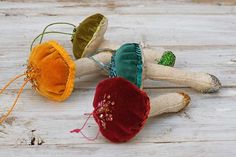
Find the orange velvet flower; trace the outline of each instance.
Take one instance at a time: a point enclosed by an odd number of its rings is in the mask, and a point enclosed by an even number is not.
[[[66,50],[55,41],[49,41],[35,46],[30,55],[28,63],[28,70],[33,72],[28,72],[28,77],[35,88],[40,94],[51,99],[58,101],[62,101],[69,97],[72,91],[74,86],[75,72],[75,64],[66,51]]]

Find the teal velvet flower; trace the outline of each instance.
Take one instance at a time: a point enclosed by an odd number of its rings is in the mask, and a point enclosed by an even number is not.
[[[140,88],[142,85],[142,78],[143,66],[142,51],[140,45],[136,43],[127,43],[123,45],[118,49],[117,48],[116,53],[114,53],[111,59],[110,73],[110,77],[118,77],[116,76],[122,77],[134,84],[138,86]]]

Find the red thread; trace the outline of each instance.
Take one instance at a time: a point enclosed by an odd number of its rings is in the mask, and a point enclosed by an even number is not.
[[[95,141],[97,138],[99,134],[99,129],[95,137],[93,138],[91,138],[85,135],[82,131],[86,125],[88,121],[93,114],[94,113],[88,113],[90,114],[86,113],[83,115],[90,115],[88,117],[81,128],[79,129],[75,129],[69,132],[72,133],[79,133],[86,139],[90,141]]]

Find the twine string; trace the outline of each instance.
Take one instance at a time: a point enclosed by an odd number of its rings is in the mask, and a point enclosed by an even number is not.
[[[9,110],[8,110],[6,114],[3,115],[0,119],[0,124],[2,124],[12,112],[16,105],[19,98],[22,93],[24,88],[26,85],[30,80],[30,78],[26,78],[22,85],[18,91],[18,93],[12,105]],[[26,73],[18,75],[13,78],[0,90],[0,94],[2,94],[8,87],[9,86],[15,81],[20,78],[29,74],[30,73]]]
[[[36,37],[34,39],[31,44],[30,49],[31,52],[33,47],[33,46],[36,40],[40,37],[45,35],[46,34],[57,34],[70,35],[74,35],[71,33],[69,33],[57,31],[47,31],[49,32],[44,32],[40,34]]]
[[[88,122],[88,121],[91,117],[93,114],[94,113],[90,113],[87,115],[89,115],[87,119],[86,119],[84,123],[80,129],[75,129],[69,132],[72,133],[79,133],[86,139],[90,141],[95,141],[98,137],[99,133],[99,129],[95,137],[91,138],[92,137],[89,137],[82,132],[82,131]]]
[[[43,31],[42,34],[43,34],[40,39],[40,43],[39,41],[40,45],[43,39],[44,35],[44,34],[46,31],[48,27],[56,25],[70,25],[74,27],[72,28],[76,28],[76,26],[74,24],[66,22],[54,22],[56,23],[52,23],[46,26]]]
[[[87,57],[96,63],[101,69],[108,73],[110,72],[110,63],[106,64],[103,63],[97,60],[92,56],[89,56],[91,57]],[[107,48],[103,48],[101,49],[97,49],[94,54],[94,55],[99,53],[104,52],[115,53],[115,50]]]

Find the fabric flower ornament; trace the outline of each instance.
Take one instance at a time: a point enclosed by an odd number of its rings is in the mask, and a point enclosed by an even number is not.
[[[94,118],[99,127],[100,131],[104,137],[113,142],[125,142],[135,137],[144,126],[148,117],[153,116],[159,115],[164,113],[177,112],[181,110],[189,104],[190,100],[189,96],[185,94],[181,93],[172,93],[161,96],[155,98],[150,101],[146,93],[138,88],[134,85],[128,81],[120,77],[116,77],[103,80],[97,85],[93,103],[94,110],[91,115],[93,115]],[[82,129],[76,129],[70,132],[80,133],[85,136],[82,131],[83,127]]]
[[[4,91],[16,80],[22,77],[25,77],[25,80],[18,92],[18,93],[12,105],[8,111],[0,119],[0,124],[4,122],[11,113],[16,105],[19,98],[24,88],[29,81],[32,85],[32,88],[36,91],[41,95],[49,99],[57,101],[63,101],[67,99],[71,94],[73,90],[75,77],[83,75],[81,70],[78,70],[80,65],[73,61],[66,50],[60,44],[53,40],[45,42],[41,42],[34,47],[32,46],[38,37],[42,36],[42,34],[38,36],[33,41],[31,45],[31,52],[29,56],[26,71],[22,74],[18,75],[12,79],[0,90],[0,95]],[[83,70],[87,68],[82,66]],[[48,33],[46,31],[43,35]]]
[[[3,88],[0,92],[0,94],[11,84],[16,80],[24,76],[25,76],[25,81],[19,91],[15,100],[10,108],[5,115],[0,118],[0,124],[5,121],[10,114],[13,110],[25,86],[29,82],[31,82],[32,86],[39,94],[48,98],[52,100],[59,101],[63,101],[67,99],[70,95],[73,90],[74,84],[74,80],[76,76],[80,76],[81,71],[75,70],[78,69],[76,62],[74,62],[63,47],[53,40],[41,43],[45,34],[50,34],[52,33],[72,35],[71,33],[68,33],[56,31],[52,31],[46,32],[46,29],[50,26],[59,24],[63,24],[75,26],[72,24],[64,22],[59,22],[57,23],[53,23],[46,26],[42,33],[37,36],[33,41],[30,48],[31,52],[28,60],[26,72],[22,74],[17,76],[8,82]],[[33,48],[35,41],[41,36],[40,42]]]
[[[101,14],[98,13],[88,17],[80,23],[80,25],[76,28],[72,37],[73,47],[73,52],[76,59],[86,56],[91,56],[91,53],[94,53],[97,48],[103,40],[103,37],[105,33],[107,28],[108,22],[107,18]]]
[[[135,44],[130,44],[128,43],[123,45],[118,49],[116,51],[113,55],[111,61],[111,65],[109,68],[110,73],[110,77],[118,77],[116,76],[122,77],[128,80],[139,87],[140,89],[142,85],[143,75],[143,66],[144,66],[143,62],[142,52],[140,47],[139,44],[133,43]]]
[[[25,80],[18,92],[18,93],[12,105],[8,111],[0,119],[0,124],[6,120],[6,119],[11,113],[16,105],[19,98],[24,88],[29,81],[32,85],[32,88],[38,92],[41,95],[49,99],[57,101],[63,101],[67,99],[71,94],[73,90],[74,86],[74,81],[76,76],[81,76],[81,70],[77,70],[79,65],[75,62],[71,58],[66,50],[59,44],[56,41],[52,40],[45,42],[41,41],[44,38],[41,38],[40,42],[33,48],[34,43],[39,37],[43,37],[43,35],[53,33],[64,33],[62,32],[44,32],[36,37],[33,41],[31,45],[31,52],[29,56],[26,71],[22,74],[18,75],[12,79],[0,90],[0,94],[9,86],[16,80],[22,77],[25,77]],[[64,34],[69,34],[68,32]]]
[[[0,124],[7,118],[12,111],[16,104],[18,99],[24,88],[27,83],[31,82],[32,86],[39,94],[48,98],[52,100],[59,101],[63,101],[69,97],[74,87],[75,71],[76,66],[64,48],[55,41],[49,41],[38,45],[34,47],[29,57],[26,70],[23,74],[17,76],[11,80],[3,88],[0,92],[1,93],[12,83],[19,78],[25,76],[25,80],[22,86],[19,91],[17,96],[13,104],[6,114],[0,118]]]
[[[50,99],[58,101],[62,101],[68,98],[72,91],[74,86],[75,72],[75,64],[68,54],[64,48],[55,41],[49,41],[42,44],[36,45],[30,55],[28,62],[28,68],[30,72],[27,75],[27,76],[37,91],[42,95]]]
[[[112,77],[119,76],[125,78],[131,82],[139,87],[142,87],[142,80],[146,79],[157,80],[165,80],[173,83],[185,85],[190,87],[196,90],[204,93],[208,93],[217,92],[221,88],[221,84],[218,78],[213,75],[207,73],[193,72],[185,71],[175,68],[161,65],[152,63],[146,60],[146,59],[149,54],[144,52],[146,50],[141,48],[140,44],[134,43],[123,44],[119,49],[113,51],[112,58],[109,53],[102,52],[90,57],[91,61],[86,58],[82,58],[77,61],[77,65],[83,66],[85,63],[89,68],[83,70],[80,74],[84,75],[93,73],[98,72],[102,69],[106,70],[108,74]]]

